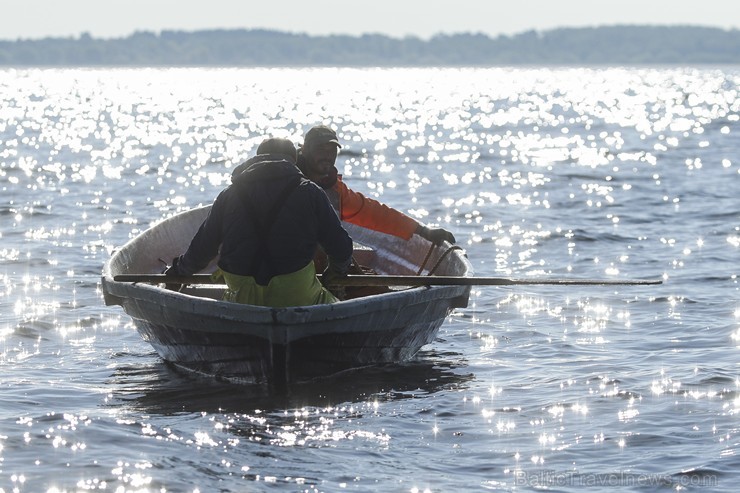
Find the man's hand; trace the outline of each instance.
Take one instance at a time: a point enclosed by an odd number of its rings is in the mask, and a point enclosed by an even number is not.
[[[330,258],[328,265],[324,271],[321,280],[322,285],[331,292],[334,296],[340,300],[346,299],[346,292],[343,286],[334,285],[334,281],[346,277],[348,272],[348,265],[339,265]]]
[[[169,266],[164,272],[164,276],[179,276],[180,274],[178,267],[179,257],[175,257],[172,261],[172,265]],[[183,288],[181,284],[173,283],[166,283],[165,286],[166,289],[175,291],[179,291]]]
[[[453,234],[445,229],[439,228],[434,229],[421,225],[416,229],[416,234],[426,239],[436,245],[439,245],[446,241],[452,244],[454,244],[456,240]]]

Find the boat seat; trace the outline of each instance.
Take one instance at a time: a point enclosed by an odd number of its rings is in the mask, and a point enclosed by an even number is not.
[[[373,266],[377,261],[377,255],[375,249],[359,243],[355,242],[353,244],[353,257],[356,263],[362,266]],[[320,248],[314,258],[314,261],[317,273],[323,272],[327,264],[326,254]]]
[[[353,257],[355,261],[359,264],[363,266],[369,266],[375,264],[377,255],[375,249],[359,243],[355,242],[353,246]]]

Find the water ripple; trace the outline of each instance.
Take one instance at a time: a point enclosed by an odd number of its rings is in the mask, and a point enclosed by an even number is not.
[[[737,490],[740,401],[736,371],[739,343],[737,189],[740,73],[734,68],[535,67],[472,69],[0,69],[0,369],[3,373],[0,413],[2,468],[17,480],[6,487],[25,491],[118,490],[242,490],[246,489],[420,491],[548,489],[568,492],[587,482],[615,480],[619,489]],[[102,266],[114,250],[160,219],[211,200],[229,183],[231,170],[250,156],[266,134],[299,141],[316,122],[335,126],[343,143],[337,166],[351,188],[383,201],[424,222],[452,230],[480,276],[665,279],[663,285],[622,287],[475,286],[468,306],[447,319],[436,340],[412,362],[349,373],[280,390],[209,380],[168,367],[136,332],[119,307],[104,307],[99,283]]]

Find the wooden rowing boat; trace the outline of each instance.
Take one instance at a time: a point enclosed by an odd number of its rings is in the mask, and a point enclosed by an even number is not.
[[[222,301],[223,286],[197,284],[185,286],[180,292],[166,289],[163,284],[117,281],[114,277],[126,274],[154,274],[163,271],[162,259],[169,260],[183,252],[207,214],[210,205],[181,213],[164,220],[134,238],[114,253],[104,267],[102,285],[106,305],[120,305],[133,320],[137,330],[164,360],[191,371],[233,380],[252,382],[281,382],[309,379],[356,367],[405,361],[413,357],[421,347],[432,342],[440,326],[453,309],[467,306],[471,285],[435,285],[397,289],[327,305],[274,308],[238,304]],[[348,224],[344,225],[356,243],[355,260],[382,275],[424,275],[472,277],[472,267],[461,249],[447,244],[437,247],[417,236],[408,241]],[[206,270],[215,270],[215,263]]]

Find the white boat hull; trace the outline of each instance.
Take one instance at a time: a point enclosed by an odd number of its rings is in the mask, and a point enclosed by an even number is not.
[[[439,328],[453,308],[467,306],[470,286],[434,286],[400,290],[344,301],[336,304],[281,308],[258,307],[221,301],[222,288],[207,286],[190,286],[179,292],[168,290],[161,285],[115,281],[113,277],[119,274],[146,274],[162,272],[163,264],[159,259],[170,259],[184,251],[210,208],[203,207],[180,214],[163,221],[133,239],[114,254],[104,268],[102,283],[106,305],[121,305],[144,339],[151,344],[162,358],[183,368],[214,376],[249,381],[289,381],[320,376],[355,367],[409,360],[423,346],[433,341]],[[415,275],[429,252],[431,244],[416,236],[409,242],[348,224],[344,224],[354,240],[365,247],[356,250],[356,260],[382,274]],[[427,261],[427,270],[438,263],[434,275],[472,276],[471,267],[461,250],[436,247]]]

